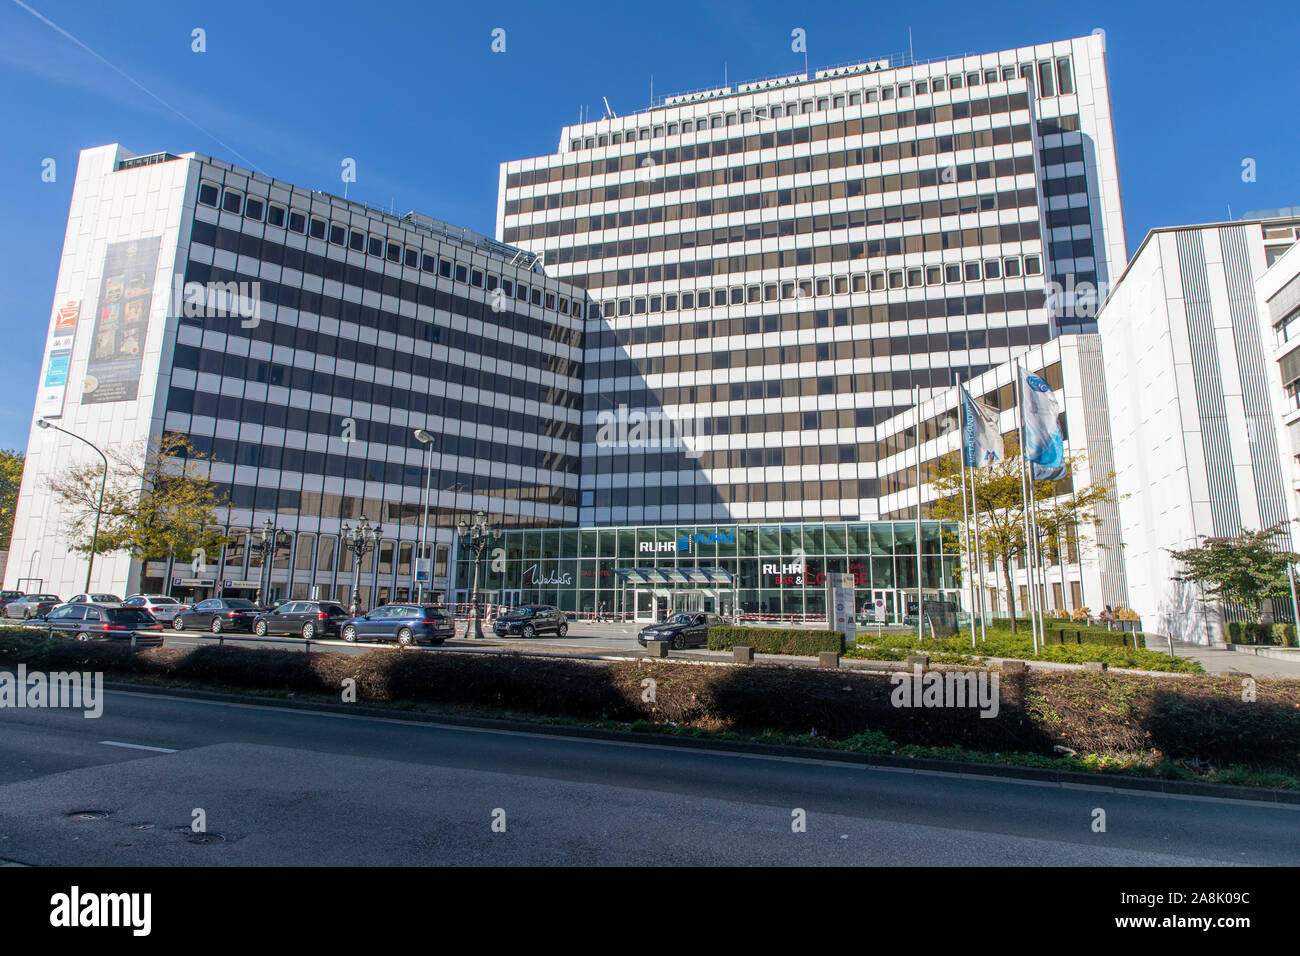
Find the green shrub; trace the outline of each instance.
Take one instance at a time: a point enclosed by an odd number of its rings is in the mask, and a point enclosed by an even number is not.
[[[1228,643],[1248,645],[1271,645],[1292,647],[1297,646],[1297,639],[1295,625],[1284,622],[1279,622],[1269,625],[1250,622],[1227,622],[1226,637]]]
[[[1145,648],[1145,636],[1140,632],[1127,632],[1099,627],[1079,625],[1066,625],[1055,627],[1050,624],[1044,629],[1044,641],[1045,645],[1082,644],[1092,644],[1140,648]]]
[[[758,653],[814,656],[824,651],[844,652],[844,636],[838,631],[717,626],[709,629],[708,646],[710,650],[729,650],[735,646],[750,646]]]

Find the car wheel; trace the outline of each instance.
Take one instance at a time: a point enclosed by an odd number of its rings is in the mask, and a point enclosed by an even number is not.
[[[24,609],[23,616],[24,620],[31,620],[32,615],[29,609]]]
[[[178,616],[172,620],[172,629],[178,632],[183,631],[185,627],[184,621]]]
[[[528,623],[522,630],[522,635],[526,638],[534,638],[536,635],[536,630],[534,626]]]
[[[310,640],[314,638],[316,633],[316,627],[314,623],[308,622],[303,625],[301,632],[302,636],[305,640]]]
[[[409,646],[413,643],[413,633],[410,628],[404,627],[397,632],[397,641],[399,645],[404,647]]]
[[[89,635],[84,632],[76,634],[76,640],[80,642],[89,642]]]
[[[672,649],[679,650],[685,649],[686,646],[684,634],[680,633],[673,636],[671,643]]]
[[[557,636],[563,637],[567,634],[568,630],[567,623],[561,623],[557,630]]]
[[[254,631],[257,636],[262,637],[266,636],[268,629],[266,621],[257,621],[254,626]]]
[[[218,617],[214,617],[209,628],[213,634],[220,634],[223,630],[223,625],[222,620]]]
[[[350,643],[355,643],[357,639],[357,632],[355,626],[349,625],[343,629],[342,634],[343,640]]]

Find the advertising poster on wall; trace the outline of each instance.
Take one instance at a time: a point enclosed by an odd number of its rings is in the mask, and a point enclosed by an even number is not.
[[[83,404],[109,403],[134,400],[137,396],[160,241],[160,236],[146,239],[112,243],[106,252],[97,313],[81,398]]]
[[[56,309],[48,345],[48,358],[37,399],[37,414],[46,417],[58,417],[62,414],[72,351],[80,308],[80,301],[69,301]]]

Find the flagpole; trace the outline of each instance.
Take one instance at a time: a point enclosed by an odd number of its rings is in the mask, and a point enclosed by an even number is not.
[[[976,649],[975,620],[975,590],[973,568],[969,566],[974,564],[966,491],[966,414],[965,399],[961,386],[959,373],[954,370],[954,382],[959,414],[959,464],[962,487],[964,552],[967,568],[968,585],[970,598],[970,625],[972,649]]]
[[[1020,363],[1018,359],[1015,364],[1018,427],[1019,431],[1019,451],[1022,486],[1023,517],[1025,540],[1026,578],[1028,599],[1026,603],[1029,610],[1034,653],[1038,654],[1038,637],[1035,623],[1034,600],[1035,581],[1032,570],[1033,564],[1032,555],[1033,551],[1030,524],[1030,499],[1031,489],[1028,482],[1024,422],[1024,397]]]
[[[915,419],[916,467],[915,477],[917,501],[916,508],[916,527],[915,531],[917,554],[918,636],[920,640],[924,640],[924,628],[922,574],[922,529],[921,516],[922,430],[919,390],[919,386],[914,386],[913,391]]]

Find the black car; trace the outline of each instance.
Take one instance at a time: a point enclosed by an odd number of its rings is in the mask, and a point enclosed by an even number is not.
[[[258,615],[252,628],[257,636],[276,635],[298,635],[305,639],[316,639],[338,635],[342,622],[349,617],[344,607],[338,603],[321,601],[294,601],[290,600]]]
[[[493,624],[493,629],[498,637],[516,635],[531,638],[548,631],[562,637],[567,634],[568,624],[566,615],[553,606],[533,605],[516,608],[496,618]]]
[[[163,642],[163,625],[148,612],[140,608],[123,606],[105,606],[87,603],[70,603],[55,608],[46,617],[42,625],[52,634],[72,637],[80,641],[128,641],[135,646],[161,646]]]
[[[412,604],[390,604],[375,609],[364,615],[348,619],[342,626],[342,639],[349,642],[363,641],[392,640],[404,646],[414,643],[437,646],[454,636],[454,621],[448,613],[437,606]]]
[[[191,610],[175,615],[172,624],[173,629],[180,632],[187,629],[206,630],[219,634],[225,631],[251,631],[255,619],[262,610],[252,602],[238,598],[214,598],[199,602]]]
[[[683,649],[689,646],[707,646],[709,627],[725,625],[725,621],[716,615],[705,613],[679,613],[666,621],[651,625],[641,630],[638,636],[638,643],[645,647],[648,641],[662,641],[667,643],[674,649]]]
[[[25,593],[15,590],[0,590],[0,608],[11,602],[23,597]]]

